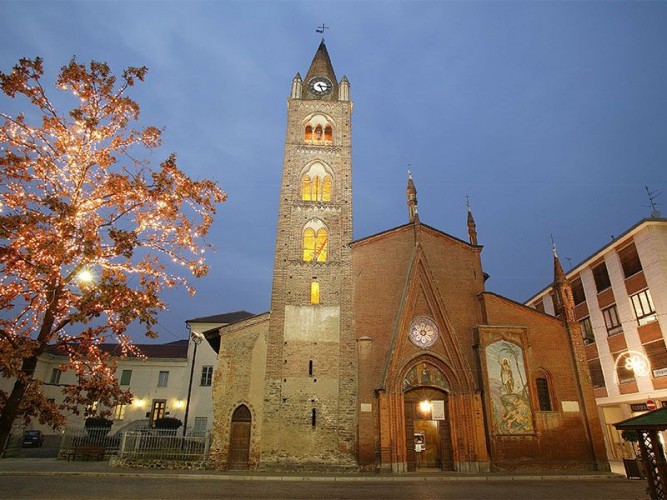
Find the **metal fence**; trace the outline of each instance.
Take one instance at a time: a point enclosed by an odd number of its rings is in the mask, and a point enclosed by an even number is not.
[[[111,435],[109,427],[97,428],[77,428],[67,427],[64,432],[61,443],[61,451],[68,452],[80,447],[89,446],[101,447],[105,448],[105,454],[114,454],[118,452],[119,447],[121,440],[121,435],[117,433]]]
[[[207,461],[210,445],[210,433],[203,436],[184,436],[176,435],[176,431],[151,429],[149,430],[133,431],[122,433],[118,454],[121,459],[140,460],[171,460],[194,461]]]

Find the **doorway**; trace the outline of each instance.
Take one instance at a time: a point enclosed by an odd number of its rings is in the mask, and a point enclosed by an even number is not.
[[[407,460],[407,471],[415,471],[421,469],[436,468],[442,470],[454,470],[448,408],[448,393],[438,389],[422,387],[406,392],[404,396]],[[444,409],[444,415],[433,411],[434,404]]]
[[[151,427],[155,427],[155,420],[165,417],[166,404],[166,400],[153,400],[150,419],[150,423]]]
[[[248,469],[251,428],[252,419],[250,411],[245,405],[240,405],[234,412],[232,416],[230,435],[229,462],[229,469],[240,470]]]

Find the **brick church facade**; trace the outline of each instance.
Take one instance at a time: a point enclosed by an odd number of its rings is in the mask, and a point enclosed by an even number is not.
[[[579,327],[567,308],[572,308],[571,291],[555,256],[556,279],[564,314],[563,321],[487,291],[474,220],[468,213],[469,242],[457,239],[420,221],[416,190],[411,175],[407,183],[408,223],[359,240],[352,241],[351,87],[345,76],[339,82],[323,41],[318,49],[305,78],[294,76],[288,101],[287,126],[276,243],[271,311],[219,328],[218,364],[214,379],[213,465],[222,469],[318,468],[375,470],[404,472],[427,468],[467,472],[499,469],[544,468],[608,469],[604,447]]]

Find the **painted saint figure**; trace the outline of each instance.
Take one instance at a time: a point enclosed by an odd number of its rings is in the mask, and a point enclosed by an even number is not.
[[[508,359],[504,358],[501,364],[501,374],[500,372],[502,388],[506,394],[512,394],[514,391],[514,379],[511,367],[510,367]]]

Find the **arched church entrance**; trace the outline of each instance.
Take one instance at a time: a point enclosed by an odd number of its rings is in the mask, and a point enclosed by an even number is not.
[[[240,405],[234,412],[232,416],[230,436],[229,461],[228,462],[229,468],[237,470],[248,469],[251,428],[252,418],[250,410],[244,405]]]
[[[448,385],[441,371],[436,367],[427,363],[420,363],[412,368],[408,373],[404,382],[404,406],[406,437],[407,463],[407,471],[415,471],[419,469],[435,468],[443,470],[454,470],[450,419],[448,410],[449,402]]]

